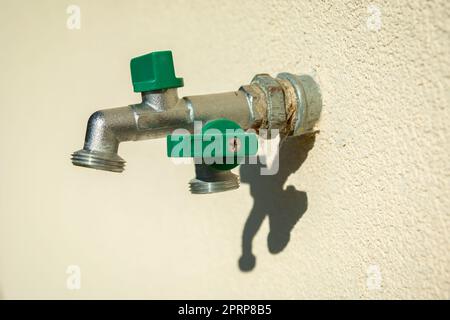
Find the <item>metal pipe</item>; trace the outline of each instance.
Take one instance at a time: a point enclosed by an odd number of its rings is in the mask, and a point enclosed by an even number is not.
[[[72,154],[72,161],[74,165],[116,172],[124,171],[125,161],[117,154],[119,144],[123,142],[158,138],[163,137],[176,129],[183,128],[192,132],[194,128],[194,121],[201,121],[205,122],[219,118],[226,118],[236,122],[244,129],[252,128],[256,130],[267,129],[278,129],[282,135],[300,135],[311,131],[319,118],[321,109],[321,96],[318,86],[311,77],[281,73],[276,79],[264,74],[255,76],[251,84],[242,87],[237,91],[206,95],[190,96],[179,99],[175,88],[142,92],[142,103],[118,108],[100,110],[92,114],[88,121],[84,145],[82,149]]]

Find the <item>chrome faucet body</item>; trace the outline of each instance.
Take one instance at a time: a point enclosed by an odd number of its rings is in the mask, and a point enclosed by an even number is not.
[[[320,116],[322,106],[321,95],[318,85],[310,76],[305,75],[299,76],[288,73],[281,73],[275,78],[265,74],[256,75],[250,84],[241,86],[237,91],[205,95],[189,96],[179,99],[176,88],[167,88],[145,91],[141,91],[142,103],[117,108],[105,109],[95,112],[89,117],[83,149],[72,154],[72,161],[74,165],[115,172],[120,172],[124,171],[125,161],[117,154],[120,142],[151,139],[164,137],[176,129],[184,128],[190,132],[194,132],[194,121],[206,122],[220,118],[224,118],[234,121],[244,129],[253,129],[257,132],[266,128],[270,138],[271,129],[278,129],[281,135],[299,135],[313,131],[314,127]]]

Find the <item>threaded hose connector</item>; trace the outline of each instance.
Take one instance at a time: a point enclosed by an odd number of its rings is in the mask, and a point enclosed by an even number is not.
[[[95,169],[100,170],[110,171],[119,173],[123,171],[126,163],[121,157],[116,154],[112,153],[108,153],[81,149],[81,150],[74,152],[71,156],[71,160],[73,165]]]

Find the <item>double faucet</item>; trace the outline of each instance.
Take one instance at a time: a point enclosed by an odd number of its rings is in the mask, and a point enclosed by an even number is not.
[[[184,129],[191,133],[194,133],[194,122],[199,121],[206,123],[220,119],[225,119],[245,130],[252,129],[257,133],[268,132],[266,138],[272,138],[276,134],[283,136],[297,136],[314,131],[314,127],[320,116],[322,105],[320,89],[312,77],[305,75],[297,75],[289,73],[279,73],[275,79],[267,74],[257,74],[249,85],[243,85],[236,91],[214,94],[178,97],[177,88],[184,86],[183,78],[176,78],[171,51],[157,51],[132,59],[130,64],[133,87],[135,92],[141,92],[142,102],[124,107],[105,109],[95,112],[89,117],[83,149],[72,154],[72,163],[77,166],[122,173],[126,162],[117,154],[120,142],[152,139],[166,137],[177,129]],[[195,163],[196,177],[190,181],[191,193],[211,193],[239,188],[239,178],[229,170],[220,170],[201,161]]]

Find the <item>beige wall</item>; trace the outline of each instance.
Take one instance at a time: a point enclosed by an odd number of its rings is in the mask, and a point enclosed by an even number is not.
[[[0,298],[449,298],[450,287],[449,218],[450,199],[449,24],[450,6],[448,1],[375,1],[382,14],[380,31],[367,1],[250,1],[0,1]],[[132,91],[129,72],[129,58],[163,48],[173,50],[177,73],[186,80],[180,95],[229,91],[249,82],[255,73],[284,71],[313,74],[322,87],[324,102],[319,136],[300,169],[289,177],[283,193],[272,180],[251,180],[252,192],[264,185],[283,218],[280,229],[293,227],[288,245],[278,254],[270,254],[267,243],[269,224],[266,217],[254,240],[255,268],[249,272],[239,270],[243,227],[254,202],[247,182],[237,191],[207,196],[190,196],[186,184],[193,175],[192,166],[176,166],[166,158],[164,140],[122,144],[120,154],[129,164],[122,175],[73,167],[68,155],[82,146],[87,117],[98,108],[126,105],[140,100]],[[81,30],[66,29],[67,5],[75,4],[81,7]],[[81,290],[66,289],[66,267],[77,264],[81,269]],[[267,201],[254,193],[258,205]],[[369,284],[378,281],[380,289]]]

